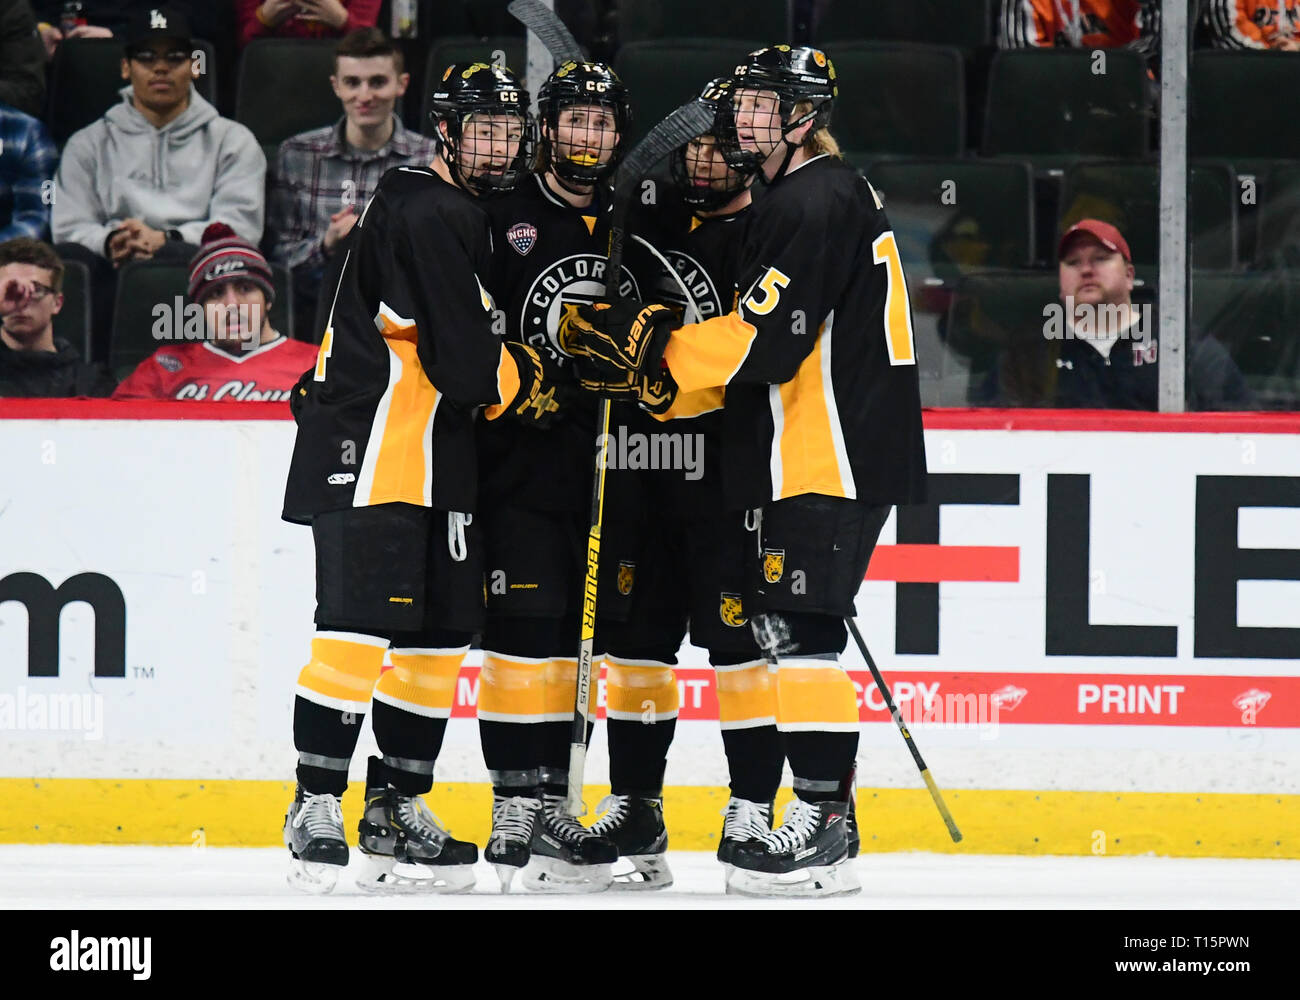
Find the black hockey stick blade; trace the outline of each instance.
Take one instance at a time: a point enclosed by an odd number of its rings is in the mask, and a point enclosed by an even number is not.
[[[640,181],[662,159],[691,140],[709,131],[713,125],[713,110],[701,102],[693,101],[676,109],[662,120],[627,154],[619,168],[615,178],[611,223],[608,274],[617,275],[622,262],[627,218]],[[611,295],[617,295],[618,282],[614,281]]]
[[[560,62],[573,61],[582,62],[585,58],[575,38],[554,12],[539,0],[512,0],[506,10],[535,34],[554,58]]]

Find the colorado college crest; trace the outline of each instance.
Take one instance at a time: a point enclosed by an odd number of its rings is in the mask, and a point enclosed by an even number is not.
[[[635,568],[635,563],[628,561],[620,561],[618,568],[617,583],[619,594],[626,596],[630,594],[634,586]]]
[[[524,297],[520,320],[522,340],[533,347],[546,346],[562,354],[557,335],[560,321],[567,311],[598,301],[606,295],[605,273],[607,262],[603,256],[591,253],[570,255],[550,265],[535,278]],[[630,271],[623,266],[619,294],[626,298],[641,299],[640,290]]]
[[[720,596],[720,618],[725,625],[732,627],[741,627],[748,623],[743,614],[741,596],[738,594],[722,592]]]
[[[536,226],[525,222],[520,222],[513,225],[506,233],[507,242],[521,255],[527,255],[537,241],[538,233]]]
[[[772,549],[764,548],[763,553],[763,572],[766,582],[774,584],[780,581],[783,575],[784,567],[784,549]]]

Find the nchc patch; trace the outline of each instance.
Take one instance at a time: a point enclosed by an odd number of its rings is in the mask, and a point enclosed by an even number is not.
[[[506,234],[507,241],[520,255],[527,255],[537,241],[538,231],[534,224],[523,222],[519,222],[510,227]]]
[[[632,591],[634,585],[635,569],[635,563],[630,561],[620,561],[618,568],[617,583],[619,593],[625,596],[629,595]]]
[[[742,600],[739,594],[722,592],[720,596],[720,618],[725,625],[732,627],[741,627],[747,624],[747,619],[743,616]]]
[[[763,553],[763,574],[766,582],[775,584],[781,580],[784,570],[784,549],[776,549],[764,548]]]

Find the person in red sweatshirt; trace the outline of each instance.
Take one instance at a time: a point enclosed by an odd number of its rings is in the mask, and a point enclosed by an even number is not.
[[[238,41],[241,48],[254,39],[264,37],[339,38],[359,28],[376,26],[381,0],[237,0]]]
[[[214,223],[204,231],[202,246],[191,262],[188,299],[202,308],[204,340],[190,341],[182,339],[186,323],[170,322],[176,337],[143,361],[115,390],[113,399],[161,399],[242,402],[288,402],[297,379],[316,363],[317,346],[287,338],[272,327],[268,313],[274,296],[270,266],[255,246],[239,237],[225,223]]]

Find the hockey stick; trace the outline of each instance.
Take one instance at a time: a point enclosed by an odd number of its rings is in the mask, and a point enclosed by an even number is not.
[[[894,703],[890,690],[877,668],[853,618],[845,617],[845,622],[856,644],[871,672],[876,684],[893,719],[900,731],[927,787],[948,829],[950,836],[954,843],[962,841],[962,835],[944,801],[939,790],[909,732],[899,710]]]
[[[554,58],[561,62],[571,61],[583,62],[585,58],[576,40],[554,11],[538,0],[513,0],[507,7],[507,11],[534,33]]]
[[[600,542],[603,519],[604,487],[611,405],[609,398],[602,398],[599,407],[597,445],[588,538],[574,715],[569,764],[567,810],[574,817],[586,813],[582,796],[587,748],[587,733],[591,684]],[[707,131],[712,126],[713,112],[698,102],[693,101],[674,111],[653,128],[627,155],[616,174],[611,218],[610,239],[605,276],[606,295],[618,297],[627,222],[640,179],[658,162],[678,147]]]

